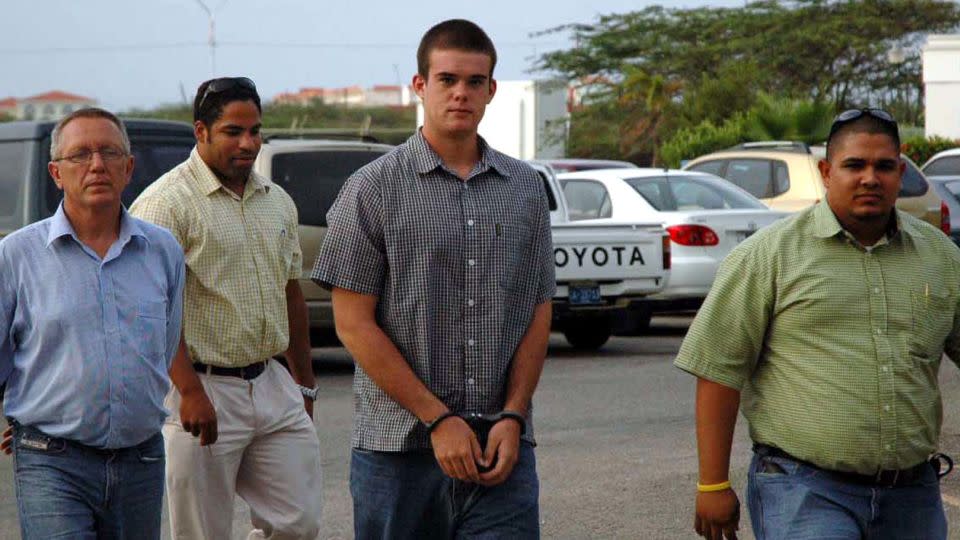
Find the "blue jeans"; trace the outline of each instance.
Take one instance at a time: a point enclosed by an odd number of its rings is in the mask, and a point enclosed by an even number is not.
[[[384,453],[353,449],[350,482],[354,508],[355,536],[357,540],[388,539],[539,539],[539,485],[533,448],[529,443],[521,442],[520,457],[510,476],[504,483],[490,488],[451,479],[443,473],[431,452]]]
[[[158,433],[137,446],[114,450],[95,449],[66,440],[48,436],[33,428],[14,424],[14,466],[15,486],[21,530],[23,540],[58,538],[83,539],[116,539],[147,540],[160,538],[162,497],[164,484],[164,452],[162,436]]]
[[[946,539],[947,527],[937,474],[931,466],[916,485],[888,488],[856,484],[839,480],[829,473],[792,460],[779,457],[765,456],[755,453],[749,469],[747,496],[751,522],[757,540],[851,539],[935,540]]]

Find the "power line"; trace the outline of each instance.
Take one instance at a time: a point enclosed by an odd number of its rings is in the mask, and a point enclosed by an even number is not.
[[[80,46],[66,46],[31,48],[0,48],[0,54],[28,55],[73,53],[110,52],[119,52],[210,47],[210,42],[176,42],[168,43]],[[340,43],[274,42],[216,41],[216,47],[232,47],[291,48],[314,49],[324,48],[335,49],[411,49],[416,47],[417,43],[391,43],[387,42],[347,43]],[[556,47],[569,46],[571,43],[557,42],[547,42],[519,41],[517,42],[505,42],[496,44],[498,49],[511,48],[521,48]]]

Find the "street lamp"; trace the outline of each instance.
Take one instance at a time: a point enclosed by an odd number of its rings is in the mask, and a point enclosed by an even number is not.
[[[195,0],[200,7],[207,13],[209,21],[208,44],[210,48],[211,68],[211,77],[216,77],[216,72],[215,49],[216,48],[215,29],[215,13],[225,4],[227,0],[224,0],[214,8],[210,9],[203,0]]]

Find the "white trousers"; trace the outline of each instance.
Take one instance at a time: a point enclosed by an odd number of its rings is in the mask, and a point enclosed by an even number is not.
[[[164,403],[171,413],[163,428],[166,453],[166,497],[169,511],[171,538],[187,540],[226,540],[231,537],[232,529],[234,492],[250,506],[253,529],[247,539],[315,539],[319,534],[322,506],[322,490],[319,440],[313,423],[304,410],[303,399],[291,376],[281,364],[271,360],[261,375],[249,381],[234,377],[197,373],[216,411],[219,435],[216,444],[200,447],[199,438],[184,430],[179,420],[180,394],[173,387]]]

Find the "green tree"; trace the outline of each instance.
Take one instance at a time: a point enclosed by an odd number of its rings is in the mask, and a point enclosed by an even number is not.
[[[646,122],[659,127],[653,132],[637,126],[641,139],[628,145],[629,149],[653,147],[679,129],[692,128],[707,120],[717,127],[737,112],[749,110],[761,89],[775,96],[833,104],[839,109],[867,105],[895,105],[897,114],[908,121],[918,121],[922,112],[919,46],[926,33],[953,31],[960,23],[960,4],[943,0],[799,0],[793,1],[761,0],[741,7],[676,9],[653,6],[638,11],[601,16],[592,24],[572,24],[550,29],[543,33],[570,32],[577,46],[548,53],[539,58],[537,68],[576,80],[606,80],[620,86],[636,69],[651,80],[658,78],[680,89],[659,117]],[[902,62],[892,65],[888,55],[893,48],[905,52]],[[612,93],[607,99],[615,101],[620,95]]]
[[[822,143],[827,137],[834,115],[834,107],[832,103],[773,97],[767,94],[761,94],[757,104],[749,110],[744,124],[743,139],[752,141],[775,140],[801,141],[810,144]]]

